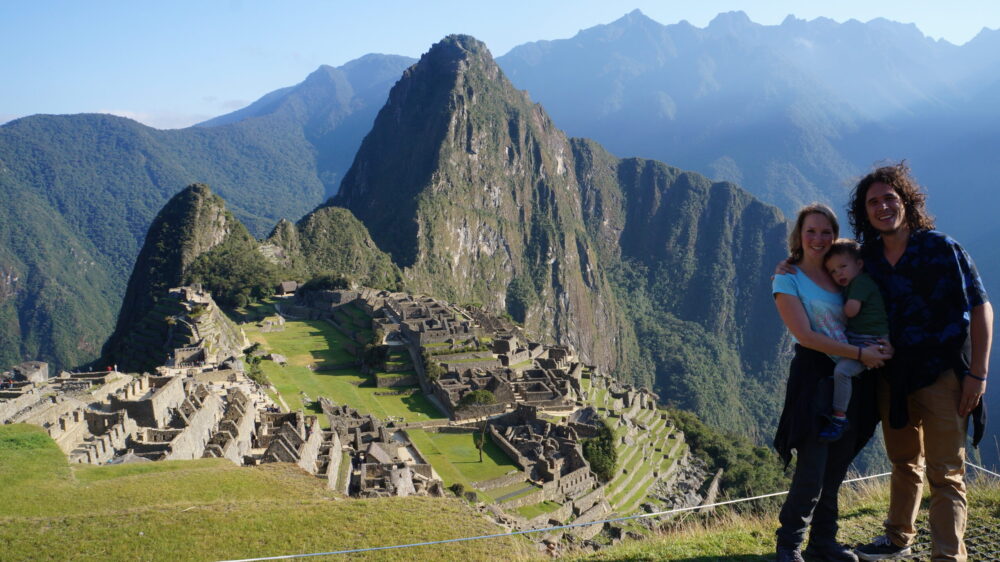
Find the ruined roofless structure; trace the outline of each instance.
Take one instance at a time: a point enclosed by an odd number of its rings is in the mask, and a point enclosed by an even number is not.
[[[439,496],[443,494],[443,484],[431,466],[425,459],[404,430],[388,427],[372,414],[361,414],[355,409],[345,405],[336,405],[322,397],[319,402],[330,423],[332,431],[343,437],[343,443],[350,448],[352,460],[352,470],[348,492],[353,496],[371,497],[421,495]]]
[[[538,418],[538,408],[520,404],[515,411],[490,420],[488,425],[490,438],[502,449],[528,474],[530,479],[542,483],[547,500],[562,501],[579,497],[594,489],[598,484],[583,453],[575,430],[568,426],[554,424]]]

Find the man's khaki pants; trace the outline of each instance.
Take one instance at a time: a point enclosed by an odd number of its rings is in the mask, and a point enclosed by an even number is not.
[[[932,542],[932,560],[937,561],[966,561],[967,555],[963,539],[967,520],[966,486],[964,482],[967,417],[959,416],[958,409],[961,393],[961,384],[953,370],[942,373],[932,385],[913,392],[908,398],[909,425],[899,429],[891,428],[889,422],[889,385],[883,378],[879,383],[879,405],[887,455],[892,465],[890,504],[885,527],[888,537],[899,546],[910,545],[916,536],[915,523],[922,495],[922,477],[924,465],[931,490],[929,517]]]

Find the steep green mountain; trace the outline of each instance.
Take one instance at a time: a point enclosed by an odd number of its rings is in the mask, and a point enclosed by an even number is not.
[[[406,284],[412,290],[438,295],[454,302],[478,302],[496,311],[507,311],[532,332],[575,347],[589,361],[611,368],[626,358],[627,325],[620,314],[584,223],[573,169],[571,144],[542,110],[509,84],[483,44],[467,36],[452,36],[435,45],[394,86],[332,204],[350,209],[367,227],[376,243],[402,268]]]
[[[395,85],[331,205],[348,208],[366,225],[376,243],[399,265],[407,288],[461,302],[477,302],[496,312],[506,311],[535,335],[574,346],[586,359],[627,379],[656,385],[666,401],[690,408],[717,425],[753,434],[759,423],[773,424],[781,376],[775,364],[787,341],[770,299],[769,266],[782,258],[786,226],[781,214],[730,183],[721,183],[653,161],[616,158],[592,141],[568,139],[526,94],[514,89],[481,43],[467,36],[451,36],[431,48]]]
[[[641,362],[655,373],[656,387],[665,401],[695,411],[708,422],[760,438],[775,420],[784,377],[787,342],[784,330],[772,307],[768,264],[782,260],[787,227],[781,213],[733,184],[712,182],[703,176],[644,159],[616,159],[593,141],[574,139],[573,146],[586,221],[593,236],[603,241],[602,263],[609,271],[618,298],[638,337]]]
[[[295,225],[283,220],[273,229],[271,236],[262,244],[261,251],[288,272],[294,272],[294,276],[304,279],[327,273],[347,276],[354,282],[371,287],[395,289],[399,288],[402,280],[400,271],[387,254],[378,249],[364,225],[346,209],[333,207],[321,207],[305,216]]]
[[[170,328],[167,317],[176,313],[167,297],[169,289],[191,282],[202,282],[206,269],[226,280],[236,278],[250,286],[253,282],[246,278],[232,275],[234,269],[249,266],[256,275],[263,271],[267,285],[277,282],[277,270],[256,251],[256,242],[245,228],[227,209],[222,199],[203,184],[193,184],[177,194],[166,204],[153,221],[128,283],[115,330],[104,346],[102,360],[128,371],[148,370],[164,363],[168,353],[173,350],[168,345]],[[219,290],[209,283],[206,288]],[[212,259],[223,255],[225,259]]]
[[[343,275],[368,286],[399,288],[400,273],[386,254],[378,250],[364,226],[345,209],[321,208],[306,216],[297,225],[281,220],[266,241],[257,241],[228,209],[225,202],[204,184],[193,184],[175,195],[154,219],[130,277],[115,331],[105,344],[101,361],[129,371],[150,370],[161,364],[178,344],[181,327],[175,325],[175,318],[185,314],[176,298],[167,297],[171,288],[198,283],[212,294],[214,301],[227,308],[245,305],[248,301],[270,295],[280,281],[288,279],[302,280],[328,273]]]
[[[264,236],[279,218],[299,218],[334,191],[391,84],[412,59],[371,54],[338,68],[321,67],[301,84],[274,92],[246,109],[188,129],[160,131],[123,118],[108,115],[32,116],[0,126],[0,182],[5,195],[0,238],[0,272],[19,280],[19,289],[5,288],[0,306],[0,356],[5,363],[38,358],[68,368],[95,359],[100,343],[107,338],[129,274],[154,215],[183,185],[206,182],[228,201],[233,214],[257,236]],[[86,263],[85,269],[69,264]],[[61,255],[72,250],[75,257]]]
[[[108,272],[95,258],[99,253],[88,240],[74,237],[70,225],[39,196],[12,182],[8,172],[0,170],[0,233],[0,365],[8,366],[28,358],[64,358],[71,364],[94,358],[100,349],[106,327],[112,325],[117,296],[108,288],[116,286]]]

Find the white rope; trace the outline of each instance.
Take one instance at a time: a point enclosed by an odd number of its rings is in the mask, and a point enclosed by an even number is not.
[[[789,491],[782,491],[744,498],[722,501],[713,503],[617,518],[542,528],[487,535],[396,545],[364,548],[325,552],[230,560],[223,562],[254,562],[270,560],[278,560],[342,554],[349,554],[384,550],[410,548],[414,547],[513,536],[534,533],[539,533],[600,524],[655,517],[684,512],[707,509],[727,505],[786,495]],[[883,477],[892,474],[888,472],[845,480],[844,484]]]
[[[994,472],[970,462],[966,461],[966,464],[981,471],[991,475],[995,477],[1000,478],[1000,474]]]

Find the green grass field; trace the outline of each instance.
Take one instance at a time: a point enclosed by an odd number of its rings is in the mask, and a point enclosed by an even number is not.
[[[304,392],[314,401],[323,395],[338,404],[346,404],[364,413],[371,413],[383,419],[390,417],[400,417],[407,421],[423,421],[433,419],[442,419],[446,417],[432,405],[422,393],[418,392],[407,395],[379,395],[377,394],[418,387],[402,387],[394,389],[381,389],[371,386],[371,377],[362,375],[358,370],[324,371],[314,372],[307,369],[290,366],[282,367],[269,362],[263,365],[264,371],[268,378],[281,394],[291,409],[308,409],[303,406],[299,392]]]
[[[560,508],[562,504],[550,501],[545,501],[540,503],[521,507],[515,509],[515,512],[526,519],[532,519],[540,515],[553,512]]]
[[[354,357],[343,348],[347,338],[329,324],[319,321],[286,321],[284,331],[263,333],[256,329],[247,327],[248,337],[264,346],[267,350],[284,355],[289,361],[284,367],[269,361],[261,362],[262,370],[292,410],[304,409],[317,413],[314,406],[303,405],[300,392],[304,392],[312,401],[324,396],[339,404],[346,404],[366,413],[371,413],[381,418],[398,417],[408,421],[423,421],[445,417],[420,392],[403,396],[380,396],[376,394],[391,392],[391,389],[379,389],[373,386],[372,377],[365,376],[355,369],[328,371],[313,371],[308,367],[336,364],[353,361]],[[320,421],[325,428],[327,422],[322,417]]]
[[[354,362],[357,358],[343,347],[349,339],[326,322],[315,320],[305,321],[287,321],[282,331],[262,333],[257,326],[245,325],[244,328],[248,336],[252,341],[261,343],[267,350],[282,354],[288,359],[289,366],[305,367],[312,365],[319,367],[331,364],[340,364]]]
[[[502,532],[458,499],[398,498],[348,501],[293,465],[275,464],[240,468],[220,458],[117,466],[69,466],[64,455],[40,427],[22,425],[0,426],[0,487],[4,495],[0,507],[0,557],[4,560],[218,560],[317,552],[428,541]],[[536,550],[522,538],[503,538],[379,552],[361,559],[386,560],[461,560],[530,559]]]
[[[489,439],[483,450],[483,461],[479,462],[479,452],[473,439],[473,434],[434,433],[411,428],[408,432],[412,440],[443,479],[446,487],[460,481],[469,491],[473,489],[473,483],[498,477],[519,469],[507,455]],[[493,500],[493,493],[478,492],[483,496]]]

